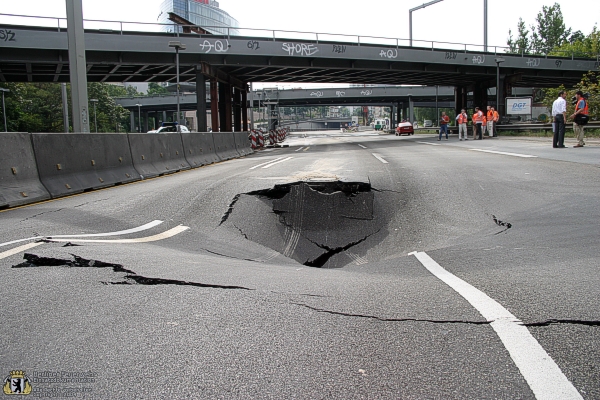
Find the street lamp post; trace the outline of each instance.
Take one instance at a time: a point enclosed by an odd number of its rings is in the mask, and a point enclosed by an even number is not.
[[[186,45],[181,43],[180,41],[169,41],[169,47],[175,48],[176,52],[176,65],[177,97],[177,131],[180,132],[180,86],[179,63],[179,50],[186,50]]]
[[[98,99],[89,99],[89,101],[93,103],[94,113],[94,117],[95,133],[98,133],[97,124],[96,106],[96,104],[98,101]]]
[[[3,112],[4,124],[5,132],[7,132],[7,121],[5,105],[4,93],[6,92],[10,92],[10,90],[5,88],[0,88],[0,90],[2,93],[2,104]]]
[[[420,6],[418,6],[409,10],[409,35],[410,45],[412,48],[412,12],[421,9],[439,2],[444,1],[442,0],[434,0],[427,3],[425,3]]]
[[[141,133],[141,122],[142,124],[141,117],[141,104],[136,104],[136,105],[138,108],[138,132]]]
[[[504,58],[499,57],[494,59],[497,65],[497,69],[496,92],[496,107],[499,112],[500,108],[500,68],[500,64],[506,61]]]

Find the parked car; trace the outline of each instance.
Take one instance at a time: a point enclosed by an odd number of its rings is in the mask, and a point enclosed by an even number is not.
[[[424,127],[433,127],[433,123],[432,120],[424,120]]]
[[[156,130],[151,130],[146,133],[148,133],[152,134],[161,133],[173,133],[178,132],[177,128],[177,124],[167,123]],[[190,132],[188,128],[184,125],[180,125],[179,127],[179,131],[183,133],[188,133]]]
[[[409,122],[402,122],[400,123],[399,123],[395,131],[395,136],[399,136],[403,134],[412,135],[414,135],[414,130],[413,125]]]

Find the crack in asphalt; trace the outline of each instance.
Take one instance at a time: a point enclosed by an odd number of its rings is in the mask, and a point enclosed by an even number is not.
[[[108,263],[96,260],[90,260],[71,254],[74,260],[46,257],[42,257],[29,253],[25,253],[23,258],[27,261],[17,265],[13,265],[12,268],[30,268],[41,267],[64,266],[71,268],[75,267],[90,268],[110,268],[117,273],[126,273],[125,280],[116,282],[100,282],[106,285],[135,285],[135,284],[152,286],[163,285],[192,286],[196,287],[226,289],[245,290],[255,290],[245,287],[240,286],[209,284],[178,280],[146,277],[137,274],[133,271],[125,268],[120,264]]]
[[[241,196],[241,194],[237,194],[233,199],[229,205],[228,209],[224,214],[219,225],[220,226],[227,221],[227,220],[233,211],[235,205],[240,198]]]
[[[238,229],[238,230],[246,240],[250,240],[247,235],[243,232],[243,230],[234,224],[233,226],[237,229]]]
[[[20,221],[20,222],[24,222],[31,219],[35,218],[42,215],[47,214],[58,212],[63,210],[65,209],[61,208],[60,209],[48,211],[43,212],[26,218]]]
[[[81,207],[86,205],[95,203],[109,200],[108,198],[106,199],[102,199],[88,202],[72,207],[75,208]]]
[[[372,233],[357,241],[349,243],[346,246],[333,248],[315,242],[304,236],[303,237],[318,247],[325,250],[327,251],[316,258],[312,260],[307,260],[304,265],[312,267],[322,268],[326,264],[329,259],[335,255],[347,250],[363,242],[372,236],[380,232],[379,230],[373,233]]]
[[[256,260],[249,259],[236,257],[220,253],[219,253],[203,248],[200,249],[203,250],[211,254],[215,255],[232,259],[240,260],[245,261],[251,261],[249,262],[256,261]]]
[[[501,231],[496,233],[495,235],[505,232],[510,229],[512,228],[512,224],[510,223],[499,220],[495,215],[492,215],[493,220],[496,224],[497,225],[501,227],[505,227],[505,229]]]
[[[291,303],[291,304],[304,307],[316,312],[348,317],[370,319],[386,322],[426,322],[438,324],[457,324],[480,325],[488,325],[492,322],[484,321],[452,320],[436,320],[412,318],[385,318],[372,315],[345,313],[322,309],[314,307],[301,303]]]
[[[556,324],[571,324],[575,325],[594,326],[600,326],[600,321],[573,320],[567,319],[547,319],[549,320],[539,322],[525,323],[521,324],[527,327],[545,327]]]

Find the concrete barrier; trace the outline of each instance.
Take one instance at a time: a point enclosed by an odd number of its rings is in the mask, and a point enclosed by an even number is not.
[[[40,181],[31,140],[30,134],[26,133],[0,133],[0,208],[17,206],[38,201],[50,199],[50,195]]]
[[[213,137],[213,133],[181,133],[186,160],[191,167],[194,168],[214,163],[220,161],[220,158],[216,155]]]
[[[32,134],[32,141],[40,179],[52,197],[58,197],[90,190],[139,180],[140,176],[133,167],[127,136],[123,134]]]
[[[251,142],[248,137],[248,132],[234,132],[234,136],[236,147],[236,149],[240,156],[245,156],[253,153],[253,148],[252,150]]]
[[[144,179],[171,173],[191,168],[185,157],[182,139],[179,133],[156,134],[138,134],[134,133],[128,135],[134,167]]]
[[[233,132],[213,132],[213,136],[216,154],[222,160],[228,160],[234,158],[239,157],[239,153],[237,152],[236,145],[235,137]]]

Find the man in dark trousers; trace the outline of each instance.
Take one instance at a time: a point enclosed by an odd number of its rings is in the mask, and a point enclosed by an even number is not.
[[[552,108],[552,114],[554,122],[553,148],[565,148],[564,143],[565,128],[566,118],[566,110],[567,106],[566,101],[566,91],[560,91],[558,98],[554,102]]]

